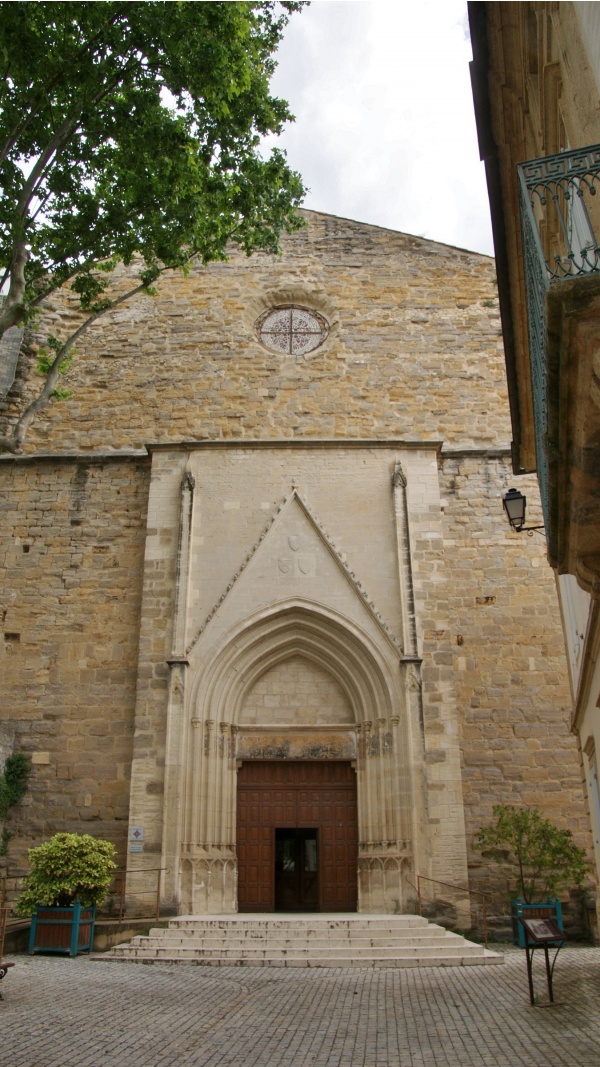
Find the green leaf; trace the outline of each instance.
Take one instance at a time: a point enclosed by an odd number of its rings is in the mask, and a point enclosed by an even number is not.
[[[566,829],[560,829],[542,815],[538,808],[517,808],[499,804],[493,808],[495,822],[481,829],[475,838],[475,846],[485,858],[499,865],[508,875],[515,893],[529,903],[540,901],[555,896],[564,887],[581,886],[589,869],[585,850],[575,844],[572,833]]]
[[[8,756],[5,762],[4,770],[0,777],[0,818],[4,820],[9,809],[18,803],[26,791],[28,777],[31,771],[31,761],[29,756],[23,753],[15,753]]]
[[[116,850],[111,842],[85,834],[67,833],[57,833],[50,840],[39,846],[29,850],[30,869],[25,881],[25,888],[18,900],[15,909],[16,914],[28,915],[38,906],[69,906],[77,899],[85,906],[100,905],[107,895],[112,879],[112,873],[116,866],[113,860]]]
[[[204,262],[223,257],[232,236],[249,252],[255,248],[276,250],[279,233],[302,225],[295,211],[305,193],[301,181],[277,150],[266,160],[260,156],[260,136],[279,131],[291,117],[286,103],[269,93],[275,53],[289,15],[304,6],[298,3],[162,3],[30,3],[0,2],[0,51],[10,56],[9,73],[0,83],[0,273],[8,271],[19,241],[29,247],[21,314],[24,319],[41,298],[69,280],[84,310],[101,310],[106,286],[118,263],[139,263],[144,283],[155,282],[160,265],[177,268],[192,251]]]

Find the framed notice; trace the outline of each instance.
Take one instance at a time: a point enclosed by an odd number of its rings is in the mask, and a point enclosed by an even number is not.
[[[528,940],[537,944],[541,944],[558,940],[564,940],[564,936],[554,919],[549,918],[547,919],[520,919],[525,928]]]

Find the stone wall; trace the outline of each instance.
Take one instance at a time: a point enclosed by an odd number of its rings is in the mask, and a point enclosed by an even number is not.
[[[0,499],[1,523],[0,578],[3,635],[0,645],[0,686],[3,717],[14,731],[14,750],[30,753],[33,765],[25,798],[11,814],[10,874],[22,869],[26,849],[58,831],[77,830],[112,839],[124,857],[129,803],[129,785],[148,469],[146,460],[90,457],[85,460],[4,461],[0,466]]]
[[[493,820],[493,805],[538,806],[546,816],[574,833],[577,844],[590,847],[589,822],[582,793],[581,762],[577,742],[570,730],[571,697],[565,662],[564,644],[554,578],[545,559],[543,533],[516,534],[500,516],[501,497],[512,477],[509,457],[446,455],[442,464],[444,511],[444,552],[450,563],[452,579],[449,594],[451,660],[461,723],[462,777],[471,882],[480,889],[489,888],[492,871],[472,845],[477,829]],[[535,475],[518,481],[520,489],[527,495],[529,525],[541,523],[541,510]],[[504,887],[504,876],[497,876],[496,888]]]
[[[240,715],[239,721],[241,725],[268,725],[275,721],[281,724],[293,725],[299,721],[308,725],[320,724],[355,723],[347,698],[339,685],[332,676],[303,657],[295,656],[274,667],[259,678],[245,700]]]
[[[161,280],[157,297],[140,297],[100,320],[78,341],[78,356],[61,386],[73,391],[71,400],[53,404],[31,429],[26,446],[28,452],[52,448],[89,450],[201,439],[304,437],[400,438],[445,441],[452,444],[505,445],[510,434],[494,261],[490,258],[415,237],[307,211],[308,227],[283,241],[283,256],[232,254],[231,261],[193,269],[187,279],[177,275]],[[271,305],[294,302],[316,308],[331,325],[325,345],[299,359],[267,351],[255,337],[255,322]],[[74,321],[61,297],[55,299],[35,335],[35,344],[42,344],[49,331],[64,338]],[[33,370],[35,357],[31,349],[23,352],[12,396],[29,395],[40,380]]]

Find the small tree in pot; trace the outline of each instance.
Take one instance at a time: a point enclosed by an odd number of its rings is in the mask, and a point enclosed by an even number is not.
[[[21,915],[33,914],[29,950],[30,954],[37,950],[75,953],[92,948],[95,907],[106,898],[115,866],[113,859],[115,848],[112,843],[86,834],[58,833],[45,843],[29,851],[30,867],[24,890],[16,904],[15,911]]]
[[[562,929],[562,912],[558,894],[561,888],[581,887],[589,868],[585,850],[576,845],[570,830],[561,830],[541,814],[538,808],[517,808],[499,804],[493,808],[495,822],[480,830],[475,840],[475,846],[488,859],[500,865],[509,876],[510,893],[518,898],[511,901],[514,939],[524,945],[522,929],[517,917],[526,913],[531,917],[556,917]]]

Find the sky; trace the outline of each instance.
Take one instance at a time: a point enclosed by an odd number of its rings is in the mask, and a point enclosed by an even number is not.
[[[459,0],[394,0],[312,0],[311,6],[292,16],[277,57],[279,63],[272,85],[275,94],[286,98],[296,119],[275,142],[286,150],[290,163],[300,171],[309,190],[305,207],[426,237],[463,248],[493,254],[484,168],[479,159],[469,72],[471,54],[465,1]]]

